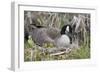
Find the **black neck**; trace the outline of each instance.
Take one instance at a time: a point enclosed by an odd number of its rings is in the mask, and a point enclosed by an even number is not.
[[[65,34],[66,28],[66,26],[67,25],[63,26],[60,33],[61,33],[61,35]]]

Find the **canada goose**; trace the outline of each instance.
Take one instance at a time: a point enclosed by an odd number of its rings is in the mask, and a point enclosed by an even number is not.
[[[36,42],[36,44],[40,45],[41,46],[45,43],[52,43],[57,47],[62,47],[60,48],[64,47],[68,47],[71,43],[72,39],[71,37],[72,29],[70,25],[64,25],[61,30],[57,28],[53,27],[49,27],[37,26],[36,27],[32,29],[31,36],[32,36],[32,40]]]

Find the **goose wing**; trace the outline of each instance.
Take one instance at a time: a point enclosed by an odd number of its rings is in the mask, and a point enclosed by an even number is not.
[[[52,27],[49,28],[47,28],[46,32],[49,37],[54,40],[55,39],[62,34],[60,34],[60,29]]]
[[[45,43],[53,43],[54,41],[49,35],[48,37],[47,30],[48,29],[42,28],[38,28],[40,29],[36,28],[32,31],[31,36],[32,34],[32,40],[36,42],[36,44],[40,45],[41,46]]]

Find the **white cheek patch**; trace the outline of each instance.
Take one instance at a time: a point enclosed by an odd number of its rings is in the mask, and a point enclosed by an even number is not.
[[[69,26],[67,26],[66,29],[67,32],[69,32]]]

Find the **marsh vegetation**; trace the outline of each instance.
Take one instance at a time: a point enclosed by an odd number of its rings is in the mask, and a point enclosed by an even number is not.
[[[90,14],[82,13],[67,13],[55,12],[51,12],[35,11],[24,11],[24,60],[25,62],[36,61],[42,61],[59,60],[67,60],[71,59],[69,60],[76,59],[89,59],[90,57],[90,22],[91,24],[90,19]],[[57,48],[54,44],[50,43],[45,43],[41,46],[38,45],[35,40],[32,39],[32,37],[31,33],[33,30],[33,25],[36,26],[41,26],[46,28],[50,28],[52,27],[57,28],[61,30],[61,29],[64,25],[68,25],[67,24],[71,25],[72,29],[72,44],[70,44],[70,47],[66,47],[70,49],[66,50],[64,49],[66,48],[59,48],[62,50],[57,50]],[[25,34],[28,34],[27,40],[26,37],[27,35]],[[54,49],[56,48],[56,53]],[[53,34],[54,35],[57,33]],[[32,27],[31,25],[32,23]]]

